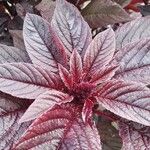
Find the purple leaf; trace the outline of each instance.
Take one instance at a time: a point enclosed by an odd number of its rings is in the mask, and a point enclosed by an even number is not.
[[[145,39],[135,42],[132,43],[127,45],[118,51],[118,52],[115,56],[115,61],[120,64],[120,66],[119,71],[118,69],[114,77],[114,78],[119,79],[127,80],[132,81],[141,82],[145,84],[150,84],[150,37],[149,39]]]
[[[114,113],[124,118],[149,126],[150,124],[150,99],[150,90],[143,85],[137,84],[131,82],[127,82],[123,81],[112,80],[104,83],[99,86],[99,95],[97,98],[97,102],[104,107]]]
[[[45,148],[54,150],[59,149],[57,150],[76,149],[81,150],[85,149],[96,150],[101,150],[100,139],[97,131],[94,125],[93,124],[92,129],[89,125],[85,125],[80,117],[81,110],[82,109],[73,105],[66,104],[68,105],[58,106],[51,110],[49,110],[32,123],[32,124],[17,143],[14,148],[15,150],[24,149],[34,149],[36,148],[41,149]]]
[[[107,65],[112,59],[114,54],[115,48],[115,35],[112,29],[110,28],[98,34],[91,43],[86,51],[84,58],[83,65],[84,63],[84,69],[86,73],[92,74],[100,68],[101,68]]]
[[[3,92],[5,92],[14,96],[22,98],[34,99],[39,95],[44,92],[50,89],[51,88],[55,88],[59,87],[60,81],[57,75],[56,75],[52,73],[48,70],[47,69],[43,69],[40,67],[32,65],[34,64],[22,63],[11,63],[7,64],[4,64],[0,65],[0,90]]]
[[[30,62],[30,59],[27,53],[23,50],[21,50],[15,47],[3,45],[4,44],[0,44],[0,63],[4,63],[17,62]]]
[[[84,20],[77,8],[73,5],[64,0],[57,0],[56,3],[56,9],[55,9],[53,18],[51,23],[53,28],[58,35],[61,40],[65,46],[67,50],[68,55],[70,55],[75,48],[83,57],[83,55],[84,53],[92,39],[92,35],[90,29],[88,25]]]
[[[78,50],[73,50],[72,54],[70,58],[70,72],[72,76],[73,80],[73,82],[77,82],[77,83],[81,81],[82,77],[82,61],[80,56],[78,52],[76,51]]]
[[[118,50],[122,47],[131,42],[139,41],[141,39],[150,37],[150,25],[149,27],[150,21],[150,16],[146,16],[148,17],[142,17],[134,20],[130,22],[126,23],[118,28],[116,31],[116,43],[117,43],[116,45]]]
[[[21,110],[21,109],[23,110],[27,108],[31,102],[28,100],[16,98],[9,95],[5,94],[1,92],[0,93],[0,116],[6,115],[12,112],[17,110]]]
[[[20,118],[22,115],[24,111],[13,111],[15,112],[10,112],[10,113],[6,115],[0,116],[0,126],[1,124],[0,131],[0,149],[3,150],[8,150],[12,149],[13,144],[17,141],[26,129],[28,128],[29,124],[25,123],[20,125],[17,123]]]
[[[116,69],[117,71],[119,67],[114,65],[110,65],[112,66],[107,66],[101,69],[100,69],[93,74],[91,78],[90,83],[93,83],[98,85],[99,84],[109,80],[113,77],[116,71]]]
[[[92,116],[93,114],[92,109],[94,105],[94,102],[92,100],[88,99],[86,99],[82,110],[82,118],[85,123],[85,124],[89,124],[92,125]]]
[[[8,95],[1,92],[0,95],[0,149],[10,150],[12,147],[13,143],[19,139],[22,134],[27,128],[29,125],[29,123],[27,124],[18,125],[18,121],[24,112],[25,109],[29,106],[30,102],[29,100],[23,100],[16,98],[13,97]]]
[[[71,89],[73,85],[73,81],[69,71],[64,67],[63,66],[59,64],[58,66],[59,70],[59,74],[61,79],[66,87],[69,89]]]
[[[42,0],[36,7],[36,9],[38,9],[42,15],[42,17],[48,21],[49,22],[51,22],[53,14],[54,14],[55,6],[55,2],[51,0]]]
[[[73,99],[73,97],[68,95],[69,94],[66,94],[56,90],[50,90],[38,96],[35,100],[29,107],[22,117],[19,122],[21,123],[24,122],[32,120],[39,117],[42,114],[46,111],[53,107],[57,104],[59,105],[63,103],[71,102]]]
[[[82,15],[83,15],[86,21],[87,21],[91,28],[95,29],[100,27],[105,26],[112,24],[124,22],[130,21],[132,19],[128,13],[118,4],[114,2],[111,1],[113,0],[92,0],[82,11]]]
[[[120,136],[121,136],[123,141],[123,145],[122,150],[149,150],[150,148],[150,127],[142,125],[137,123],[127,121],[125,122],[119,122],[119,126]]]
[[[45,67],[50,69],[50,71],[55,72],[59,71],[58,70],[58,62],[64,65],[65,65],[66,57],[64,51],[65,51],[63,47],[58,39],[55,35],[51,28],[49,23],[44,20],[39,16],[30,14],[27,14],[25,18],[24,24],[24,28],[23,32],[25,44],[27,51],[33,63],[42,67]]]

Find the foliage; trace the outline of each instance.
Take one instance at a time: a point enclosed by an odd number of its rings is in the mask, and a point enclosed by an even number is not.
[[[13,42],[14,46],[8,46],[0,44],[0,123],[0,149],[12,150],[29,149],[42,149],[63,150],[67,149],[88,150],[108,150],[111,148],[115,150],[122,148],[122,150],[146,150],[150,149],[150,91],[148,87],[150,84],[150,52],[150,27],[149,29],[150,16],[140,17],[124,24],[125,18],[129,21],[131,19],[128,13],[121,6],[126,7],[134,3],[129,1],[123,1],[118,4],[115,2],[108,0],[106,5],[101,1],[101,7],[106,6],[119,11],[123,13],[122,18],[116,20],[118,13],[114,15],[105,9],[98,11],[98,16],[101,22],[95,22],[96,16],[93,25],[89,24],[94,28],[100,28],[99,32],[93,38],[91,29],[85,20],[81,13],[87,15],[86,9],[92,9],[94,13],[98,10],[93,8],[99,1],[93,1],[86,7],[82,9],[82,4],[86,1],[73,1],[73,4],[63,0],[49,3],[45,0],[37,5],[32,4],[33,8],[38,11],[27,11],[22,13],[24,9],[16,10],[16,14],[24,21],[23,28],[23,35],[21,30],[9,30],[13,38]],[[18,4],[29,9],[23,2]],[[40,13],[43,17],[33,14],[34,13]],[[108,18],[103,18],[101,14],[105,14]],[[15,10],[18,7],[14,1]],[[116,23],[119,25],[115,28]]]

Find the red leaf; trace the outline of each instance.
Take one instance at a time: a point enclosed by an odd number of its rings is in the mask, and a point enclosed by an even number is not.
[[[119,67],[114,65],[110,66],[108,66],[101,69],[100,69],[92,75],[90,82],[91,83],[97,84],[97,85],[104,82],[105,81],[107,81],[111,79],[114,75],[116,71],[116,69],[117,71]]]
[[[0,131],[0,149],[3,150],[8,150],[12,149],[12,147],[14,143],[15,142],[19,139],[23,132],[28,128],[29,124],[30,123],[26,124],[28,123],[24,124],[26,123],[20,125],[17,123],[21,116],[22,116],[23,112],[24,111],[15,111],[3,116],[0,116],[0,126],[1,124]]]
[[[119,50],[115,57],[115,61],[117,61],[117,63],[120,63],[120,67],[117,71],[114,77],[114,78],[119,79],[127,80],[132,81],[141,82],[145,84],[150,84],[150,47],[150,39],[145,39],[138,41],[127,45],[123,48]]]
[[[68,95],[69,94],[66,94],[56,90],[50,90],[38,96],[35,100],[29,107],[22,117],[19,122],[21,123],[24,122],[32,120],[39,117],[42,114],[46,111],[49,110],[57,104],[59,105],[63,103],[71,102],[73,99],[73,97]]]
[[[107,65],[112,59],[114,54],[115,48],[115,35],[112,29],[107,29],[107,30],[102,32],[97,35],[91,43],[86,51],[84,58],[84,69],[86,73],[90,73],[92,74],[99,69]]]
[[[92,109],[94,105],[94,102],[92,100],[88,99],[86,99],[82,110],[82,118],[85,123],[85,124],[89,124],[92,125],[92,113],[93,115]]]
[[[114,113],[124,118],[146,125],[150,126],[150,117],[149,119],[150,113],[150,90],[144,86],[139,84],[134,84],[136,83],[121,81],[113,80],[102,84],[99,87],[99,95],[97,98],[97,102],[104,107]]]
[[[123,145],[122,149],[125,150],[149,150],[150,148],[150,127],[139,124],[132,122],[127,121],[125,122],[119,122],[119,124],[120,136],[121,136],[123,141]]]
[[[28,53],[33,63],[42,67],[47,67],[53,72],[57,72],[58,70],[57,62],[58,64],[58,62],[62,64],[63,65],[65,65],[66,61],[65,51],[62,44],[60,42],[52,30],[49,23],[44,20],[39,16],[31,14],[27,14],[25,18],[24,25],[23,33],[24,37],[25,45]]]
[[[17,62],[30,62],[30,59],[28,55],[25,50],[22,50],[15,47],[3,45],[4,44],[0,44],[0,63],[4,63]]]
[[[92,39],[92,35],[90,29],[88,25],[84,20],[77,8],[73,5],[64,0],[57,0],[56,3],[56,9],[55,9],[53,18],[51,23],[53,28],[56,32],[63,43],[67,49],[68,56],[69,55],[70,55],[74,49],[78,50],[79,53],[83,55],[88,46]]]
[[[0,90],[4,92],[12,95],[18,97],[23,98],[34,99],[39,95],[44,92],[50,89],[51,88],[58,88],[60,84],[61,84],[59,79],[58,76],[52,73],[48,70],[47,69],[43,69],[40,67],[36,66],[32,64],[24,63],[11,63],[7,64],[4,64],[0,65]]]
[[[61,65],[59,64],[58,66],[59,70],[59,74],[61,79],[66,87],[69,89],[71,89],[73,85],[73,81],[71,75],[68,70]]]
[[[73,50],[73,52],[70,58],[70,72],[72,76],[73,80],[73,82],[76,82],[77,83],[81,81],[82,75],[82,62],[81,58],[79,54],[76,50]]]
[[[92,129],[89,125],[85,125],[80,117],[81,109],[72,105],[67,104],[69,105],[58,106],[51,110],[49,110],[32,123],[32,124],[25,133],[15,146],[14,148],[15,150],[24,149],[32,149],[36,148],[41,149],[46,148],[54,150],[79,149],[101,150],[100,139],[98,135],[98,133],[94,125],[93,124]]]
[[[134,20],[130,22],[126,23],[118,28],[116,31],[116,43],[117,43],[116,45],[118,50],[122,47],[131,42],[139,41],[141,39],[150,37],[150,25],[149,27],[150,21],[150,16],[146,16],[148,17],[142,17]]]

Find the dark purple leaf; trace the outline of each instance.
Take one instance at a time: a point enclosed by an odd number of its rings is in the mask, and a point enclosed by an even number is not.
[[[142,16],[146,16],[150,15],[150,5],[146,5],[142,6],[143,5],[139,6],[138,7],[138,8],[140,11],[142,15]]]
[[[7,13],[3,12],[0,12],[0,35],[4,30],[4,28],[6,28],[10,19],[10,17]]]
[[[56,3],[56,7],[53,18],[51,23],[53,28],[58,35],[61,40],[65,46],[67,50],[68,55],[70,55],[75,48],[83,57],[83,55],[84,53],[92,39],[92,37],[90,29],[88,25],[84,20],[77,8],[73,7],[75,6],[71,4],[64,0],[57,0]]]
[[[27,108],[31,102],[29,100],[16,98],[1,92],[0,93],[0,116],[7,115],[8,113],[12,114],[10,113],[17,110],[21,110],[21,109],[23,110]]]
[[[92,0],[90,4],[89,2],[89,5],[83,9],[82,14],[84,17],[86,21],[87,21],[91,28],[97,28],[111,24],[117,23],[130,21],[131,19],[130,15],[118,4],[109,0]]]

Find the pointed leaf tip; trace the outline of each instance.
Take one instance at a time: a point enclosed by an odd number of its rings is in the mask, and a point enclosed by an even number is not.
[[[62,92],[55,90],[50,90],[38,96],[35,100],[29,107],[19,121],[19,123],[21,123],[32,120],[37,118],[41,115],[48,110],[52,109],[55,105],[60,105],[64,103],[71,102],[73,100],[73,96],[71,96]]]
[[[84,20],[81,14],[77,8],[73,5],[65,0],[57,0],[56,2],[56,6],[53,17],[51,23],[52,26],[54,30],[65,46],[67,50],[67,54],[70,56],[73,50],[73,49],[77,49],[79,53],[83,56],[89,44],[92,40],[92,36],[90,27],[89,26]],[[64,21],[61,21],[62,20]]]
[[[115,40],[115,35],[114,31],[110,28],[106,30],[102,32],[101,32],[97,35],[96,36],[93,40],[88,47],[84,56],[83,64],[84,66],[84,71],[88,74],[93,74],[97,69],[102,68],[109,64],[109,63],[112,59],[114,55],[116,43]]]
[[[73,80],[73,82],[78,82],[76,83],[80,82],[80,81],[82,77],[82,71],[83,73],[82,66],[82,62],[81,57],[77,51],[78,50],[74,49],[72,54],[70,58],[70,72],[72,76]]]

